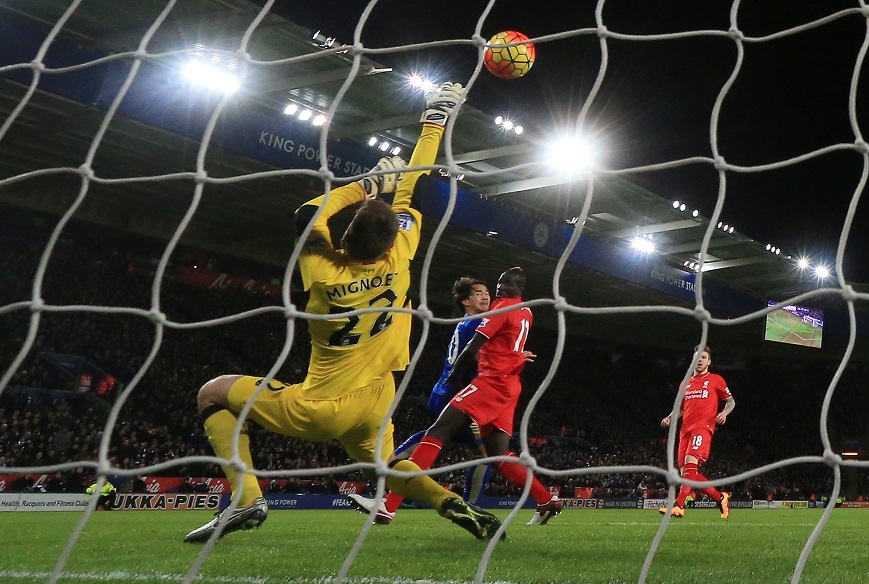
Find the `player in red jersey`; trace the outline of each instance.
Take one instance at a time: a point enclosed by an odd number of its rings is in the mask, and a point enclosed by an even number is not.
[[[513,430],[515,409],[521,392],[520,374],[528,357],[532,359],[537,355],[525,354],[524,347],[534,318],[528,307],[517,309],[482,318],[474,336],[459,356],[446,382],[455,387],[462,374],[472,363],[479,352],[478,375],[455,395],[423,437],[410,459],[422,469],[430,469],[440,452],[444,442],[473,422],[478,426],[487,452],[491,457],[504,455],[516,458],[508,446]],[[498,280],[495,302],[490,306],[490,311],[519,304],[527,280],[522,268],[514,267],[503,273]],[[529,524],[545,524],[562,510],[562,502],[532,475],[531,480],[531,495],[539,505]],[[495,468],[514,485],[524,488],[528,473],[527,469],[518,462],[509,461],[494,464]]]
[[[700,354],[695,369],[686,386],[679,414],[682,420],[679,436],[677,462],[684,478],[696,481],[704,481],[709,480],[699,472],[699,468],[709,457],[713,435],[717,425],[723,425],[735,406],[735,401],[724,379],[719,375],[708,371],[711,361],[711,350],[707,345]],[[717,502],[722,518],[726,519],[729,515],[729,493],[723,493],[712,487],[697,489]],[[676,517],[682,517],[684,513],[685,500],[692,490],[690,486],[682,485],[671,513]],[[661,422],[661,427],[668,428],[671,423],[671,416],[667,415]],[[719,412],[719,401],[724,401],[724,408]],[[663,506],[659,511],[663,514],[668,510]]]

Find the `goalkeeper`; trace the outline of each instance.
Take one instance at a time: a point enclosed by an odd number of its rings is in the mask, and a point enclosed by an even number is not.
[[[206,433],[216,455],[227,460],[233,457],[233,435],[240,411],[252,400],[249,418],[275,433],[316,441],[338,439],[353,460],[374,463],[378,431],[396,394],[392,372],[404,369],[409,362],[410,313],[376,312],[340,317],[341,313],[372,307],[409,307],[410,264],[419,244],[422,215],[410,206],[416,182],[426,171],[401,172],[405,165],[401,158],[382,158],[375,170],[382,172],[336,189],[301,206],[296,213],[296,228],[300,234],[320,211],[304,244],[298,264],[305,289],[310,292],[307,313],[336,315],[334,319],[309,321],[312,350],[307,376],[302,383],[289,385],[274,379],[254,398],[263,378],[228,374],[208,381],[199,391],[198,402]],[[387,477],[389,490],[429,503],[441,515],[481,538],[491,538],[501,523],[495,516],[466,502],[423,474],[411,478]],[[421,135],[409,162],[412,167],[433,165],[448,118],[461,100],[462,85],[447,82],[427,98]],[[266,520],[268,508],[255,475],[247,471],[241,478],[242,490],[238,508],[225,518],[226,510],[203,526],[187,534],[185,542],[207,541],[223,521],[222,534],[260,526]],[[327,220],[343,208],[362,202],[344,233],[341,250],[333,249]],[[249,471],[253,469],[248,436],[243,431],[238,440],[239,457]],[[387,456],[393,449],[393,425],[387,422],[381,451]],[[412,472],[421,470],[416,464],[404,459],[390,464],[396,470]],[[234,488],[240,471],[232,465],[222,466]],[[391,206],[377,198],[378,194],[396,192]]]

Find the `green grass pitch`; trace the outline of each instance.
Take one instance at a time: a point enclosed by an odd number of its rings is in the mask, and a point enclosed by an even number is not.
[[[523,511],[508,529],[508,539],[498,544],[486,575],[486,581],[502,583],[604,583],[637,582],[647,550],[662,519],[655,511],[568,509],[545,526],[526,526],[531,512]],[[734,510],[729,520],[721,520],[715,510],[689,510],[685,518],[672,521],[651,567],[648,583],[789,583],[799,555],[822,510]],[[338,572],[366,517],[348,509],[323,511],[273,511],[262,529],[233,533],[219,542],[204,564],[197,582],[231,584],[294,584],[326,582]],[[183,534],[211,518],[210,512],[121,511],[95,513],[73,550],[59,582],[82,584],[114,582],[157,583],[180,582],[200,553],[202,546],[182,543]],[[366,584],[472,582],[486,544],[429,511],[404,509],[390,526],[374,526],[347,578],[347,583]],[[0,583],[46,582],[81,514],[72,512],[18,513],[0,513],[3,534]],[[869,557],[866,552],[867,515],[859,509],[836,509],[809,559],[802,582],[839,584],[869,582]]]

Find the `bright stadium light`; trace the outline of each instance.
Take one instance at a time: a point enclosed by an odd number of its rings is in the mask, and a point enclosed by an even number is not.
[[[814,272],[816,277],[820,280],[825,280],[831,275],[829,270],[825,265],[816,267]]]
[[[368,141],[368,145],[371,147],[375,146],[378,142],[378,138],[376,136],[372,136]]]
[[[734,232],[734,227],[730,225],[729,230],[726,231],[731,234]]]
[[[692,217],[694,217],[695,218],[699,216],[699,210],[695,209],[692,212]]]
[[[379,146],[379,150],[386,152],[390,147],[390,143],[386,141],[383,141]]]
[[[679,210],[684,212],[686,209],[687,208],[685,204],[683,203],[679,205]]]
[[[505,120],[502,125],[503,128],[508,131],[513,129],[514,125],[514,123],[513,122],[509,120]]]
[[[571,138],[570,137],[557,140],[550,145],[547,152],[549,164],[559,172],[569,174],[580,173],[592,166],[595,161],[595,153],[592,146],[589,142],[578,137]]]
[[[717,223],[717,228],[722,229],[723,223],[724,222],[719,221],[718,225]]]
[[[655,249],[654,243],[651,239],[644,237],[636,236],[631,239],[631,247],[635,250],[640,252],[646,254],[654,253]]]
[[[326,119],[326,115],[320,114],[313,118],[312,123],[315,126],[321,126],[325,123]]]
[[[400,154],[401,150],[401,148],[397,146],[391,150],[391,154],[396,156]]]
[[[238,78],[217,65],[211,65],[198,60],[193,60],[186,64],[183,69],[184,76],[191,82],[211,90],[220,91],[229,94],[234,93],[240,89],[241,85]]]
[[[289,115],[293,115],[297,112],[298,108],[297,104],[291,103],[286,106],[284,110],[284,114]]]
[[[804,270],[808,268],[809,266],[809,260],[806,258],[802,257],[797,260],[797,265],[800,270]]]
[[[504,122],[504,117],[500,115],[499,115],[495,117],[494,122],[495,124],[499,126],[503,124]]]
[[[298,117],[300,121],[306,121],[311,118],[313,114],[311,110],[306,109],[301,112]]]
[[[672,206],[674,209],[678,209],[680,205],[680,203],[678,200],[674,200],[672,204]]]
[[[517,135],[521,135],[524,131],[524,127],[520,125],[518,125],[514,127],[514,131]]]

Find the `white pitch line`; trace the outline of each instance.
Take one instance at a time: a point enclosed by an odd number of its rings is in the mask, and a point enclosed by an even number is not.
[[[163,574],[157,573],[143,574],[116,571],[112,572],[62,572],[61,580],[77,580],[107,582],[180,582],[184,579],[184,574]],[[205,584],[215,583],[222,584],[332,584],[333,577],[302,578],[263,576],[204,576],[200,575],[195,578],[195,582]],[[348,578],[343,581],[349,584],[472,584],[472,581],[459,581],[455,580],[443,581],[424,579],[390,578],[386,577],[369,577],[365,578]],[[51,572],[0,570],[0,580],[24,580],[30,582],[48,578]],[[491,584],[517,584],[505,581],[497,581]]]

